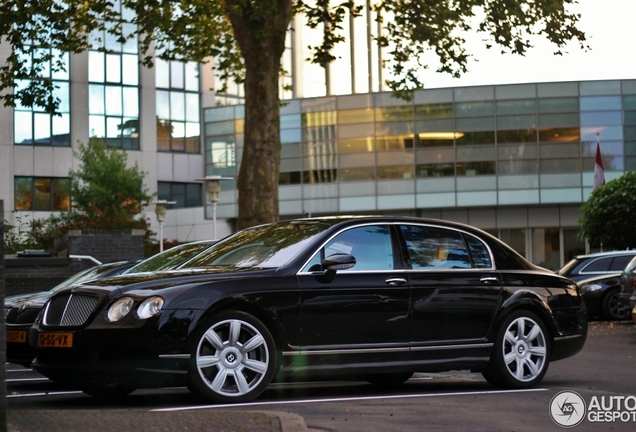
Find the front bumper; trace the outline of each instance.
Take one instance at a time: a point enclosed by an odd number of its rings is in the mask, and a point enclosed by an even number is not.
[[[92,325],[84,329],[52,328],[32,328],[29,334],[29,344],[35,348],[36,354],[32,366],[34,370],[56,381],[76,385],[92,381],[120,383],[137,388],[154,388],[162,386],[180,385],[184,383],[190,360],[188,338],[191,320],[176,319],[173,315],[172,319],[162,321],[150,319],[141,326],[109,325]],[[67,342],[65,346],[46,347],[39,344],[40,340],[62,340]]]

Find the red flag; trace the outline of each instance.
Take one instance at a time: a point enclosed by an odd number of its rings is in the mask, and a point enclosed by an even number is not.
[[[595,164],[594,169],[593,190],[594,190],[604,185],[605,183],[604,171],[602,158],[600,148],[599,132],[597,132],[597,144]]]

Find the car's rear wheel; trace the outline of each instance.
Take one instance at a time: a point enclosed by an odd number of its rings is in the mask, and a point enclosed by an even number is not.
[[[496,387],[509,388],[529,388],[539,383],[547,371],[549,359],[549,343],[545,327],[539,318],[534,313],[524,310],[520,310],[510,315],[499,327],[495,337],[493,351],[491,358],[483,374],[487,381]]]
[[[619,303],[619,297],[620,293],[618,289],[612,289],[607,292],[604,296],[602,302],[602,313],[604,318],[608,320],[619,320],[625,318],[625,314],[622,307]]]
[[[264,324],[254,317],[246,313],[238,311],[227,311],[217,315],[207,322],[195,333],[192,350],[191,363],[188,374],[188,385],[191,391],[215,402],[242,402],[254,399],[268,386],[276,370],[276,349],[272,335]]]
[[[394,387],[402,384],[412,377],[413,372],[397,372],[395,373],[389,373],[367,374],[361,376],[361,380],[362,379],[374,385],[381,387]]]

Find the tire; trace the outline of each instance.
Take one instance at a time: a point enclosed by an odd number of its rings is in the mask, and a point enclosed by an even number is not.
[[[381,387],[396,387],[402,384],[412,377],[413,372],[397,372],[395,373],[388,373],[372,374],[362,375],[360,378],[374,385]]]
[[[113,399],[125,396],[135,391],[135,388],[125,386],[115,383],[106,383],[94,381],[82,386],[82,391],[91,396],[102,399]]]
[[[607,292],[602,299],[601,308],[602,313],[603,317],[607,320],[618,320],[625,319],[625,313],[618,300],[620,293],[618,289],[612,289]]]
[[[532,387],[541,381],[548,369],[550,347],[546,329],[543,323],[533,312],[521,310],[511,314],[497,329],[491,358],[486,368],[482,373],[486,380],[495,387],[502,388],[522,389]]]
[[[229,311],[220,313],[204,324],[194,335],[191,354],[191,361],[188,373],[188,387],[192,392],[209,400],[221,403],[250,401],[262,393],[271,381],[277,368],[276,351],[274,340],[266,326],[249,314],[237,311]]]

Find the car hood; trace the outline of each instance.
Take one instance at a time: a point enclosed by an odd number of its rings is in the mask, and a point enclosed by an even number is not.
[[[620,271],[619,273],[606,274],[585,279],[578,280],[576,283],[580,286],[585,284],[596,283],[603,283],[614,280],[617,282],[621,275]]]
[[[28,293],[26,294],[22,294],[9,296],[4,299],[4,306],[6,310],[7,310],[13,307],[17,304],[31,298],[32,297],[39,294],[40,293]]]
[[[123,293],[134,291],[144,291],[149,290],[154,291],[168,289],[180,286],[216,282],[223,280],[242,278],[251,278],[272,275],[276,272],[276,268],[254,268],[219,266],[220,267],[199,268],[175,270],[156,272],[148,272],[114,276],[96,280],[64,289],[60,291],[90,291],[109,292],[116,291]]]

